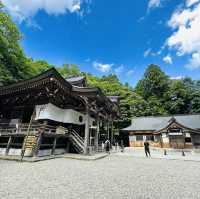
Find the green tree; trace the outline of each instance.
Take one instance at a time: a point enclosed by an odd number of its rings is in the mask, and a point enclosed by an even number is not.
[[[162,115],[167,115],[168,113],[167,109],[165,109],[165,107],[163,105],[163,101],[162,97],[161,99],[159,99],[154,96],[153,96],[149,98],[148,99],[148,112],[147,110],[148,115],[155,115],[153,116]]]
[[[95,86],[100,87],[107,96],[116,95],[120,96],[120,105],[119,103],[121,115],[121,119],[118,126],[122,128],[126,126],[126,124],[129,124],[132,117],[137,116],[149,115],[150,111],[148,103],[144,98],[136,93],[132,87],[125,83],[124,85],[120,82],[116,75],[110,75],[101,77],[97,77],[90,74],[86,74],[87,79],[89,84],[89,86]]]
[[[168,110],[170,114],[181,114],[188,113],[190,112],[191,104],[191,91],[189,87],[185,84],[183,80],[173,80],[171,83],[169,90],[166,92],[165,97],[166,103],[165,101],[165,106],[167,110]]]
[[[44,60],[38,60],[34,61],[33,59],[28,59],[27,62],[28,66],[29,65],[31,72],[32,76],[35,75],[39,74],[55,66],[48,64],[48,62]]]
[[[28,78],[31,76],[31,71],[27,64],[27,60],[22,49],[19,44],[19,42],[21,38],[21,36],[16,26],[12,21],[10,17],[7,13],[3,11],[3,6],[4,5],[0,4],[0,85],[4,85],[21,80]]]
[[[169,84],[169,79],[167,75],[156,65],[151,64],[147,69],[145,72],[144,77],[143,79],[139,81],[135,89],[137,93],[141,95],[146,99],[147,99],[152,96],[155,96],[159,98],[163,96],[164,93],[168,90]]]
[[[57,69],[61,75],[65,78],[67,78],[75,76],[80,76],[81,74],[80,70],[78,66],[74,64],[63,64],[63,65],[62,67],[58,67]]]
[[[150,115],[150,111],[148,102],[141,96],[134,92],[130,97],[125,100],[125,103],[130,104],[130,117],[129,119],[133,117],[146,116]]]
[[[191,106],[190,113],[200,113],[200,91],[197,91],[192,94]]]

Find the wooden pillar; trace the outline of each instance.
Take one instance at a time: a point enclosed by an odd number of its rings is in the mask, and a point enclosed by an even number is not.
[[[97,151],[98,150],[98,146],[99,134],[100,126],[99,122],[99,118],[97,115],[97,128],[95,134],[95,150]]]
[[[190,132],[191,141],[192,145],[192,148],[195,149],[194,134],[195,136],[195,134]]]
[[[10,135],[7,145],[5,155],[8,155],[11,143],[12,143],[12,137]]]
[[[86,117],[85,124],[85,130],[84,145],[84,154],[88,154],[89,139],[89,108],[88,101],[89,100],[85,99],[86,116],[84,117]]]
[[[43,124],[43,126],[39,128],[37,136],[37,140],[35,146],[33,154],[33,156],[38,156],[38,152],[39,152],[43,137],[45,130],[45,126],[47,123],[47,121],[44,121]]]
[[[114,138],[113,131],[113,119],[111,122],[111,147],[113,143],[113,136]]]
[[[57,137],[54,138],[53,147],[51,153],[53,155],[54,155],[56,147],[57,139]]]
[[[71,144],[70,140],[68,139],[67,141],[66,152],[69,153]]]
[[[162,149],[163,147],[163,145],[162,134],[160,134],[160,145]]]
[[[109,128],[110,128],[109,125],[110,127],[109,123],[109,119],[107,117],[106,125],[107,123],[107,139],[110,140],[110,135]]]

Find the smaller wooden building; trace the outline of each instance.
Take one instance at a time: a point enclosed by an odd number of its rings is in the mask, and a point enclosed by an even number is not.
[[[200,114],[196,114],[194,115],[178,115],[170,116],[156,117],[152,116],[150,117],[137,117],[132,119],[132,124],[128,127],[121,130],[124,132],[128,132],[129,138],[129,143],[130,147],[143,147],[144,141],[148,141],[152,147],[171,148],[175,148],[179,149],[188,148],[200,148]]]

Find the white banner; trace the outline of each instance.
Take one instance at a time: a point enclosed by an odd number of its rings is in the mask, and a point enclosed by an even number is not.
[[[62,109],[50,103],[49,104],[41,105],[37,105],[36,108],[36,116],[35,120],[46,119],[47,119],[63,123],[76,124],[80,125],[85,124],[86,116],[83,114],[74,110],[70,109]],[[90,125],[92,125],[92,123],[94,120],[94,119],[90,117]]]
[[[169,132],[169,135],[173,135],[171,136],[175,135],[173,136],[179,135],[183,135],[183,133],[181,132]]]

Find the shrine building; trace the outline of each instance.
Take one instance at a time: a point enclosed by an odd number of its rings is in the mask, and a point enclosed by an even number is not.
[[[0,87],[0,155],[39,156],[44,156],[60,154],[70,152],[85,154],[92,152],[98,152],[100,142],[108,139],[113,143],[113,124],[119,117],[118,97],[106,97],[99,88],[94,88],[88,87],[85,77],[74,77],[69,79],[65,79],[53,68],[33,78],[7,86]]]
[[[157,147],[166,148],[185,149],[183,148],[192,149],[196,149],[200,148],[200,114],[195,114],[193,115],[183,115],[165,116],[157,117],[153,116],[147,117],[137,117],[132,119],[132,123],[129,127],[122,129],[122,132],[128,133],[129,139],[129,147],[143,147],[144,141],[148,141],[152,147]]]

